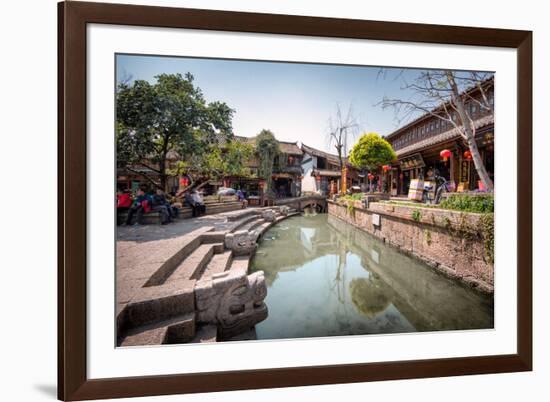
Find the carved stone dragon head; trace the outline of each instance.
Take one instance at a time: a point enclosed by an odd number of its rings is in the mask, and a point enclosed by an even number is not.
[[[216,324],[218,328],[218,335],[222,340],[248,330],[258,323],[267,318],[268,312],[267,307],[263,301],[268,293],[263,272],[259,271],[248,275],[244,273],[233,273],[229,271],[215,275],[210,280],[198,283],[195,289],[195,293],[198,322]]]

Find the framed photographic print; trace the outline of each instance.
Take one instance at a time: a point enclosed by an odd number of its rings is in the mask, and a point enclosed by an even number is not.
[[[58,396],[62,401],[523,371],[532,370],[532,32],[525,31],[96,3],[59,2],[59,227]]]

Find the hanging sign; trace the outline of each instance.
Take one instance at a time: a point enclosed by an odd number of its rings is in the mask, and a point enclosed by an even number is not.
[[[399,161],[401,170],[408,170],[416,168],[421,168],[425,166],[424,160],[423,159],[420,153],[416,153],[414,154],[404,158]]]

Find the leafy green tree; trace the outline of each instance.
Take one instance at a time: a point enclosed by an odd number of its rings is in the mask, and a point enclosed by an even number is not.
[[[256,136],[256,150],[259,160],[259,168],[258,170],[259,176],[265,180],[267,189],[266,193],[272,194],[272,177],[275,157],[280,153],[279,144],[275,138],[274,134],[269,130],[264,129]]]
[[[369,133],[362,135],[357,143],[355,144],[350,152],[350,161],[356,168],[363,169],[375,170],[383,165],[391,163],[392,161],[396,159],[396,155],[390,143],[376,133]]]
[[[237,141],[230,141],[224,148],[223,158],[224,164],[223,170],[225,176],[235,176],[246,177],[251,174],[247,168],[247,163],[254,155],[255,147],[248,143],[244,143]]]
[[[170,152],[174,153],[182,160],[192,159],[191,156],[209,151],[221,139],[228,140],[232,138],[232,119],[234,110],[222,102],[207,103],[200,88],[195,86],[192,74],[188,73],[184,76],[177,74],[162,74],[155,77],[156,82],[152,84],[144,80],[137,80],[130,84],[123,82],[118,84],[116,101],[117,123],[117,161],[132,171],[132,166],[141,165],[157,173],[160,178],[160,183],[156,183],[151,177],[137,171],[154,184],[165,189],[168,175],[167,157]]]
[[[178,161],[173,169],[168,170],[168,174],[176,175],[185,174],[193,176],[199,181],[205,184],[210,180],[218,180],[228,176],[238,176],[245,177],[250,176],[246,164],[254,154],[254,147],[249,144],[232,140],[224,144],[218,144],[212,145],[204,149],[204,151],[189,156],[186,160]]]

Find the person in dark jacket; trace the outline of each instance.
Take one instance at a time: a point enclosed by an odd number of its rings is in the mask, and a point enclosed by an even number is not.
[[[126,225],[132,225],[132,220],[134,215],[137,215],[136,220],[136,224],[141,224],[142,220],[143,214],[152,208],[152,198],[148,195],[146,195],[143,189],[138,189],[133,203],[128,212],[126,221]]]
[[[161,189],[157,189],[155,194],[152,197],[152,206],[154,211],[158,211],[161,215],[161,224],[166,224],[172,222],[172,217],[171,208],[169,202],[168,202],[164,193]]]

